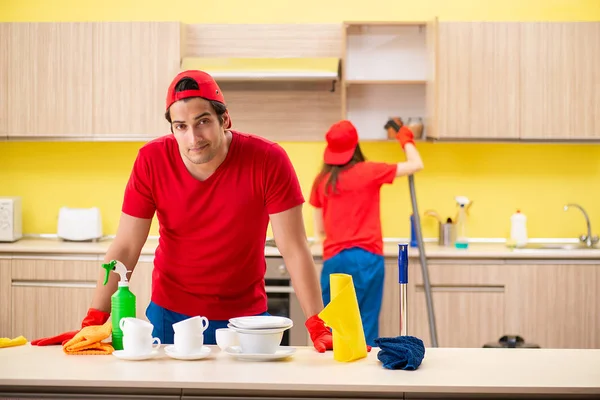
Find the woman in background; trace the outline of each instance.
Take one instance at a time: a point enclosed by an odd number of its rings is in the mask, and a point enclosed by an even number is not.
[[[315,229],[317,240],[323,239],[323,257],[324,261],[321,277],[322,296],[325,306],[330,302],[330,288],[329,275],[335,273],[344,273],[352,276],[355,288],[367,344],[373,347],[375,338],[379,337],[378,319],[381,307],[384,278],[384,266],[383,245],[380,216],[380,189],[383,184],[391,184],[397,177],[410,175],[422,169],[423,164],[414,142],[413,133],[400,123],[395,124],[396,137],[405,153],[407,161],[394,164],[390,163],[366,161],[360,147],[357,130],[349,120],[342,120],[332,125],[326,135],[327,146],[324,153],[324,164],[313,185],[309,203],[314,207]]]

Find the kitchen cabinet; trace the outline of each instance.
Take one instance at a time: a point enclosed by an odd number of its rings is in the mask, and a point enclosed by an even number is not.
[[[525,22],[520,24],[521,37],[519,49],[520,53],[520,103],[521,113],[520,124],[521,138],[539,140],[563,139],[600,140],[600,22]]]
[[[351,120],[356,127],[361,140],[389,140],[384,126],[390,117],[401,117],[406,124],[410,119],[421,120],[425,125],[425,131],[431,128],[427,123],[429,119],[427,99],[428,84],[433,76],[431,72],[432,64],[430,56],[433,44],[428,38],[428,32],[434,31],[436,22],[344,22],[344,36],[342,52],[342,118]]]
[[[79,329],[83,318],[86,314],[91,302],[99,272],[99,264],[95,255],[87,258],[59,257],[31,257],[11,260],[11,324],[13,337],[23,335],[30,341],[37,338],[54,336],[63,332]]]
[[[3,139],[7,137],[8,122],[8,66],[9,62],[8,49],[9,24],[0,23],[0,139]]]
[[[507,333],[517,333],[522,336],[529,342],[535,343],[544,348],[600,348],[600,260],[575,263],[567,261],[541,260],[537,263],[507,265],[506,280],[506,296],[511,301],[506,303],[505,317]]]
[[[543,348],[600,348],[600,294],[596,293],[600,285],[600,261],[526,260],[465,260],[430,260],[429,271],[439,347],[480,347],[489,342],[495,342],[504,334],[515,334]],[[408,334],[421,338],[427,347],[431,345],[428,319],[421,267],[418,261],[412,259],[409,266],[408,303]],[[381,336],[397,336],[399,332],[399,293],[397,264],[389,260],[386,264],[386,276],[380,326]]]
[[[0,337],[12,337],[11,322],[11,311],[12,307],[11,296],[11,262],[10,258],[4,258],[0,255]]]
[[[480,347],[485,343],[495,339],[498,333],[504,331],[504,288],[496,265],[430,265],[430,282],[432,286],[432,296],[436,321],[438,347]],[[408,301],[408,324],[407,331],[409,335],[421,338],[428,347],[431,343],[425,293],[423,288],[421,267],[418,261],[410,261],[409,268]],[[399,322],[399,291],[397,262],[386,262],[386,274],[384,290],[384,300],[380,317],[380,336],[398,336],[400,331]]]
[[[492,22],[440,22],[437,27],[436,78],[436,90],[429,94],[434,96],[435,123],[436,129],[427,133],[428,137],[439,138],[484,139],[519,139],[520,127],[520,79],[519,49],[520,39],[520,23]]]
[[[0,259],[0,328],[4,337],[24,335],[30,341],[37,338],[53,336],[63,332],[79,329],[91,303],[102,261],[100,256],[28,256],[10,259]],[[147,320],[145,311],[151,296],[152,261],[142,256],[131,277],[131,290],[136,296],[136,313],[139,318]]]
[[[179,72],[180,52],[180,22],[98,22],[93,24],[92,70],[91,81],[87,86],[91,86],[93,95],[93,137],[100,139],[121,138],[142,138],[149,139],[170,133],[169,125],[164,116],[166,91],[173,77]]]
[[[152,280],[153,262],[151,257],[141,256],[139,261],[130,277],[130,290],[136,295],[136,317],[147,321],[146,310],[151,300]]]
[[[74,22],[72,23],[11,23],[3,26],[8,42],[7,94],[5,102],[0,99],[0,103],[6,104],[6,115],[10,116],[6,127],[9,137],[38,137],[43,136],[80,137],[91,137],[92,129],[93,96],[92,89],[92,24]]]
[[[427,94],[436,129],[429,130],[427,137],[436,139],[485,140],[531,140],[554,141],[577,140],[599,140],[600,134],[600,22],[457,22],[443,21],[437,25],[437,50],[435,54],[435,90]]]
[[[92,23],[8,23],[0,25],[0,37],[8,42],[6,46],[0,46],[0,80],[9,82],[6,90],[0,85],[0,137],[5,131],[11,138],[28,137],[77,138],[91,140],[149,139],[169,133],[169,126],[164,116],[164,97],[171,80],[179,71],[180,53],[180,24],[176,22],[96,22]],[[6,62],[7,68],[1,67]]]

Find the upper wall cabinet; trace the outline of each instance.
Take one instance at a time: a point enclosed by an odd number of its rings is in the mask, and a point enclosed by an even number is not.
[[[388,140],[387,133],[384,127],[390,117],[400,117],[405,123],[412,122],[424,124],[428,121],[427,98],[427,86],[432,76],[431,71],[430,44],[427,39],[427,33],[434,29],[435,22],[345,22],[344,27],[344,40],[342,70],[342,118],[350,119],[357,128],[362,140]]]
[[[520,121],[521,137],[525,139],[600,139],[600,22],[557,23],[521,23],[520,66],[521,70],[520,89],[521,116]]]
[[[92,130],[92,25],[88,23],[14,23],[3,26],[4,31],[8,29],[8,78],[7,94],[8,136],[28,137],[33,136],[91,136]]]
[[[2,31],[1,40],[7,40],[7,46],[2,46],[8,53],[7,57],[0,52],[0,67],[8,58],[7,78],[3,76],[4,68],[0,68],[0,79],[8,81],[7,91],[0,90],[0,117],[6,114],[10,119],[0,118],[0,136],[4,125],[8,136],[12,138],[52,137],[57,138],[78,138],[93,140],[117,140],[155,137],[169,133],[169,128],[164,116],[164,101],[169,82],[179,70],[180,54],[180,24],[168,22],[109,23],[14,23],[0,24]],[[11,101],[3,101],[3,95]]]
[[[100,138],[123,137],[141,137],[148,138],[157,137],[169,133],[169,125],[164,116],[166,92],[171,80],[179,72],[180,52],[180,24],[172,22],[161,23],[157,22],[110,22],[108,23],[94,23],[93,36],[93,102],[95,106],[93,112],[93,135]]]
[[[574,140],[600,140],[600,23],[592,22],[507,23],[503,22],[439,22],[435,58],[435,90],[431,92],[429,112],[433,115],[436,128],[427,132],[429,138],[471,140],[530,140],[551,141]]]
[[[322,141],[327,130],[340,116],[341,98],[337,83],[339,79],[339,64],[341,48],[341,32],[339,24],[192,24],[185,27],[184,49],[182,53],[182,69],[202,69],[212,74],[222,90],[232,119],[232,128],[262,136],[274,141]]]
[[[437,93],[433,92],[438,97],[435,107],[436,131],[427,133],[429,137],[474,139],[483,138],[519,139],[519,27],[518,23],[500,23],[440,22],[438,27],[437,60],[436,69]]]

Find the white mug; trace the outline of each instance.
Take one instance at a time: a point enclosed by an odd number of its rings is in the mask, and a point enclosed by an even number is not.
[[[175,349],[177,353],[182,355],[191,354],[198,352],[202,349],[203,345],[203,333],[174,332],[174,343]]]
[[[150,354],[154,350],[159,348],[161,344],[161,340],[157,337],[153,337],[150,335],[143,335],[127,334],[123,336],[123,350],[127,353],[133,355],[143,355]],[[155,346],[152,345],[156,342]]]
[[[236,331],[232,329],[228,328],[220,328],[215,330],[215,334],[216,342],[218,346],[222,351],[229,347],[235,346],[239,346],[239,339]]]
[[[172,325],[175,333],[188,334],[198,334],[202,335],[204,331],[208,328],[209,320],[205,317],[195,316],[176,323]]]
[[[146,335],[151,337],[153,329],[153,325],[147,321],[141,319],[130,317],[124,317],[119,322],[119,326],[123,333],[123,335],[130,334],[134,336],[139,336]]]

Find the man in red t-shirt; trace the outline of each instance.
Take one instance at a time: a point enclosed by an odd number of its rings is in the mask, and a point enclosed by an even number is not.
[[[391,184],[396,177],[413,174],[423,168],[423,164],[414,142],[413,134],[408,128],[401,125],[401,120],[391,122],[397,131],[396,137],[405,152],[407,161],[398,163],[366,162],[361,150],[357,130],[350,121],[343,120],[332,125],[326,135],[327,145],[324,155],[324,164],[321,172],[315,180],[310,197],[310,204],[315,207],[315,230],[318,237],[324,235],[323,250],[324,263],[321,276],[322,295],[325,306],[330,302],[330,291],[329,276],[333,273],[344,273],[352,276],[358,300],[365,337],[368,345],[373,346],[375,340],[379,335],[378,322],[382,299],[384,279],[384,268],[383,245],[380,216],[380,190],[383,184]]]
[[[307,319],[305,323],[316,349],[321,352],[332,348],[331,332],[317,315],[323,308],[318,279],[307,243],[301,210],[304,200],[295,171],[285,151],[277,144],[254,135],[231,130],[231,120],[222,91],[209,74],[193,70],[179,73],[172,82],[167,92],[165,117],[171,125],[172,134],[155,139],[145,144],[139,151],[125,191],[121,217],[116,237],[106,253],[105,262],[115,259],[134,269],[156,213],[159,224],[159,243],[155,253],[152,281],[152,297],[146,315],[154,327],[153,335],[160,338],[162,343],[173,343],[173,323],[198,315],[209,318],[209,328],[204,332],[206,344],[215,344],[214,329],[226,326],[229,318],[264,314],[268,311],[264,279],[266,265],[264,253],[267,225],[271,222],[275,240],[290,274],[293,286]],[[103,272],[99,279],[92,303],[82,326],[104,323],[109,318],[110,298],[117,288],[118,275],[111,274],[108,284],[103,286]],[[65,334],[42,340],[36,344],[55,344],[65,339]]]

